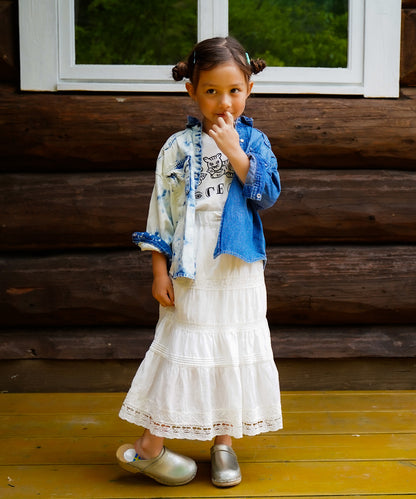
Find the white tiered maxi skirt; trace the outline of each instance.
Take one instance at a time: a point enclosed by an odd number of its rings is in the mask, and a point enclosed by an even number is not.
[[[149,429],[155,435],[167,438],[209,440],[218,435],[229,435],[236,438],[280,429],[282,425],[278,371],[274,362],[266,314],[267,302],[262,261],[247,263],[231,255],[223,255],[213,258],[222,212],[196,211],[197,267],[195,281],[182,278],[174,279],[175,307],[161,308],[154,340],[136,374],[120,411],[121,418]]]

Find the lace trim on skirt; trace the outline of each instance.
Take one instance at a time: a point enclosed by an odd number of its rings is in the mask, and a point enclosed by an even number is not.
[[[172,439],[210,440],[219,435],[228,435],[234,438],[241,438],[245,435],[250,436],[254,436],[264,432],[277,431],[283,427],[280,406],[274,407],[269,407],[266,411],[263,407],[261,413],[266,415],[259,420],[255,418],[255,411],[251,414],[245,414],[242,419],[242,423],[238,425],[229,422],[230,415],[230,411],[228,410],[222,414],[218,411],[215,421],[209,426],[204,426],[200,424],[200,419],[194,416],[189,415],[192,419],[196,419],[194,424],[185,425],[181,425],[171,422],[168,416],[164,419],[162,414],[158,414],[158,421],[154,420],[151,415],[143,411],[124,405],[120,414],[122,418],[130,422],[146,428],[150,430],[152,434],[162,437]],[[241,420],[241,416],[236,413],[233,417],[234,420]],[[181,413],[180,418],[185,417]]]

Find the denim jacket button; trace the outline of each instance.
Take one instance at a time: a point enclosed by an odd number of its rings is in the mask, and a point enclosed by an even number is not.
[[[259,192],[256,197],[258,197],[256,198],[260,200],[262,196],[261,195]]]

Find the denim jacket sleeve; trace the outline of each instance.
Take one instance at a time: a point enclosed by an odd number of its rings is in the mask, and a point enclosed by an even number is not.
[[[276,201],[280,194],[281,188],[279,175],[277,169],[277,161],[270,144],[269,140],[265,134],[257,129],[253,129],[249,143],[246,152],[250,161],[250,166],[243,189],[243,194],[246,198],[251,200],[257,209],[265,209],[271,207]]]

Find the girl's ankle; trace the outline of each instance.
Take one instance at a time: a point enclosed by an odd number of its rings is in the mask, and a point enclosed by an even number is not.
[[[224,436],[217,436],[214,441],[214,445],[226,445],[232,447],[232,441],[231,437],[227,435],[222,435]]]
[[[159,456],[163,448],[158,442],[157,444],[150,442],[150,443],[141,437],[136,441],[134,446],[137,454],[142,459],[151,459],[155,458]]]

